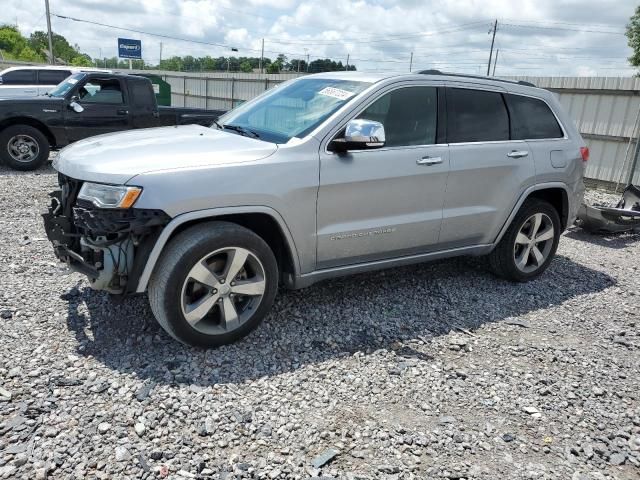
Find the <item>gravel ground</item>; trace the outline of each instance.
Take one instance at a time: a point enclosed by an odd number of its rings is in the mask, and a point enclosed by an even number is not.
[[[317,476],[352,479],[550,479],[591,480],[640,478],[640,434],[639,235],[592,236],[577,230],[564,234],[557,258],[543,277],[527,285],[508,284],[487,274],[478,260],[457,259],[335,280],[297,292],[282,292],[265,324],[241,343],[210,351],[188,348],[172,340],[155,323],[144,296],[114,303],[106,294],[90,291],[84,278],[57,265],[38,216],[47,203],[46,193],[56,185],[52,169],[26,174],[0,169],[0,338],[0,478],[220,478],[304,479]]]

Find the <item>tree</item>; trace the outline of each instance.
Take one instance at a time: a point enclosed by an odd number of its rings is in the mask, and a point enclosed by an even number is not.
[[[626,28],[626,35],[628,39],[628,45],[632,48],[633,52],[632,56],[629,57],[629,61],[632,66],[640,66],[640,6],[638,6],[635,11],[634,15],[630,19],[630,21]]]

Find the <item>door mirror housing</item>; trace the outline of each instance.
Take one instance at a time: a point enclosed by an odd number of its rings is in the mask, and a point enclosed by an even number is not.
[[[330,150],[338,152],[345,152],[351,150],[360,150],[381,148],[385,145],[386,139],[385,130],[383,124],[376,121],[364,119],[353,119],[346,124],[344,137],[335,139],[330,144]]]
[[[75,111],[73,112],[79,113],[83,112],[84,108],[78,103],[78,98],[77,96],[73,96],[69,104],[69,107]]]

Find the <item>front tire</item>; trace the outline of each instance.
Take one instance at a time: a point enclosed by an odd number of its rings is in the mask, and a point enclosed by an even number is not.
[[[537,199],[527,199],[508,228],[505,234],[497,246],[489,255],[489,263],[492,271],[497,275],[508,280],[519,282],[531,281],[541,275],[548,267],[556,252],[561,234],[561,224],[558,212],[552,205],[545,201]]]
[[[28,125],[14,125],[5,129],[0,132],[0,158],[3,163],[16,170],[27,171],[36,169],[45,163],[49,156],[50,150],[49,142],[45,135],[38,129]]]
[[[151,308],[160,325],[174,338],[183,343],[194,346],[214,347],[232,343],[245,336],[258,326],[272,306],[278,287],[278,267],[274,254],[264,240],[251,231],[236,224],[216,221],[197,225],[182,232],[170,241],[155,268],[149,284],[149,299]]]

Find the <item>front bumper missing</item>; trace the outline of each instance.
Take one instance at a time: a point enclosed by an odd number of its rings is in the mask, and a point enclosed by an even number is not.
[[[89,279],[93,288],[119,294],[135,292],[138,279],[154,243],[163,228],[171,219],[167,214],[159,210],[137,209],[100,209],[88,204],[76,200],[79,182],[74,187],[73,182],[61,176],[61,189],[50,193],[51,205],[46,213],[42,215],[47,236],[53,245],[55,255],[72,269],[86,275]]]

